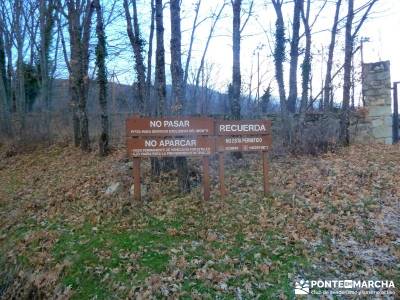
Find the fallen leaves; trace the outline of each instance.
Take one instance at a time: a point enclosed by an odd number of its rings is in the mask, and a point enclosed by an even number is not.
[[[273,160],[271,164],[271,196],[263,197],[261,191],[261,171],[257,155],[248,155],[245,160],[236,161],[226,158],[226,182],[231,194],[223,200],[217,196],[216,160],[211,160],[212,201],[205,203],[201,200],[201,191],[197,186],[192,194],[176,197],[175,172],[165,174],[155,183],[151,182],[149,162],[143,162],[144,172],[143,180],[148,195],[145,203],[133,203],[129,191],[132,184],[131,171],[124,149],[118,150],[105,159],[100,159],[93,154],[84,154],[71,147],[42,150],[35,153],[5,157],[0,170],[0,208],[0,250],[7,262],[0,261],[2,267],[21,266],[21,273],[12,278],[8,286],[10,293],[27,289],[51,297],[51,291],[66,299],[75,292],[74,288],[60,285],[62,276],[71,266],[58,261],[52,252],[67,224],[75,231],[88,224],[88,233],[80,240],[70,242],[87,248],[95,239],[94,261],[82,260],[88,274],[99,278],[97,283],[110,289],[119,296],[146,299],[154,297],[166,297],[213,298],[224,295],[245,299],[265,295],[270,298],[289,298],[292,290],[289,281],[299,271],[337,277],[378,276],[399,276],[400,216],[400,146],[361,146],[357,145],[318,157],[282,158]],[[147,242],[137,247],[118,240],[117,234],[127,232],[142,234]],[[114,196],[105,196],[103,191],[114,182],[121,182],[122,190]],[[115,243],[100,240],[105,226],[114,232],[106,237]],[[167,265],[155,271],[151,269],[151,263],[157,260]],[[70,252],[72,248],[62,250],[66,256],[79,257],[80,252]],[[300,259],[306,260],[314,267],[307,269]],[[198,160],[192,160],[193,168],[198,170]],[[26,257],[27,265],[21,265],[21,257]]]

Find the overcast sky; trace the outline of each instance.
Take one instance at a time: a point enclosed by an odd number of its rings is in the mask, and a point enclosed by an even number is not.
[[[273,93],[277,94],[277,88],[275,88],[273,59],[270,54],[273,47],[273,37],[271,33],[274,27],[275,15],[271,2],[264,0],[255,0],[254,12],[243,32],[241,58],[243,93],[248,93],[251,71],[254,73],[253,78],[252,89],[256,87],[257,52],[260,52],[260,73],[262,83],[260,88],[264,89],[272,82]],[[373,11],[374,12],[361,31],[358,37],[368,37],[370,41],[364,44],[364,62],[374,62],[382,60],[391,60],[392,81],[400,80],[400,41],[398,32],[400,28],[400,0],[379,0]],[[206,59],[210,72],[212,87],[218,90],[224,91],[231,80],[232,52],[231,45],[232,8],[229,3],[224,10],[223,16],[219,22],[209,48]],[[313,91],[314,95],[318,93],[325,73],[325,63],[331,28],[334,15],[334,3],[328,1],[312,29],[313,33]],[[126,49],[117,56],[110,55],[109,70],[117,72],[119,81],[130,84],[134,78],[132,54],[127,38],[122,38],[126,35],[125,23],[118,22],[114,25],[109,34],[109,44],[117,39],[126,41]],[[194,16],[194,0],[183,0],[182,13],[182,43],[183,50],[186,54],[190,37],[190,32]],[[192,69],[196,71],[207,38],[211,23],[211,18],[202,23],[197,29],[193,51]],[[139,1],[139,14],[144,38],[148,39],[148,21],[150,12],[148,0]],[[221,7],[223,0],[203,0],[199,16],[200,20]],[[169,7],[164,10],[166,59],[169,63],[169,34],[170,30]],[[339,33],[336,49],[337,65],[342,63],[342,53],[344,42],[344,29]],[[285,14],[287,26],[290,26],[290,16],[292,12],[292,4],[285,4]],[[312,4],[312,11],[315,15],[324,1],[320,0],[314,0]],[[356,71],[360,71],[360,53],[356,53],[355,60]],[[342,4],[341,17],[345,16],[348,2],[344,0]],[[367,0],[355,0],[355,6],[358,7]],[[248,10],[248,0],[243,0],[243,9]],[[169,73],[169,66],[167,66],[167,77]],[[288,77],[288,66],[285,70]],[[287,44],[287,52],[289,52],[289,44]],[[184,56],[183,63],[187,60]],[[301,56],[299,62],[303,61]]]

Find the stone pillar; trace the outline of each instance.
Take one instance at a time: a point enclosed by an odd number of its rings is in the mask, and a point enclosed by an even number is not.
[[[380,62],[364,64],[363,67],[363,93],[365,101],[365,104],[368,110],[366,120],[370,125],[370,136],[371,142],[376,142],[388,144],[392,144],[392,119],[391,98],[390,61],[382,61]]]

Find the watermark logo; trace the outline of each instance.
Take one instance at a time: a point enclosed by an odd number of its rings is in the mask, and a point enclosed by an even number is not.
[[[307,280],[300,278],[294,282],[294,291],[295,295],[306,295],[310,294],[317,295],[384,295],[395,295],[395,285],[393,281],[387,280]]]
[[[295,295],[306,295],[310,293],[310,284],[308,280],[305,280],[301,279],[300,281],[296,281],[295,284],[295,288],[294,293],[295,291]]]

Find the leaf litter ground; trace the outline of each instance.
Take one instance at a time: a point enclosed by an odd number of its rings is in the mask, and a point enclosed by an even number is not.
[[[262,196],[262,176],[259,156],[246,154],[244,159],[233,161],[228,155],[226,165],[226,183],[230,195],[223,200],[218,196],[217,173],[217,162],[212,159],[212,199],[207,203],[201,200],[199,159],[189,160],[194,186],[192,194],[184,196],[177,195],[176,173],[163,173],[157,181],[149,176],[149,163],[144,161],[143,186],[145,192],[143,204],[131,202],[132,166],[123,149],[117,149],[106,159],[98,158],[95,153],[85,154],[71,147],[55,146],[30,153],[7,157],[0,152],[0,296],[5,299],[12,297],[19,299],[45,298],[70,299],[169,298],[174,299],[235,298],[294,299],[293,281],[297,278],[392,280],[400,287],[400,146],[373,145],[367,146],[355,145],[335,153],[330,153],[317,157],[273,157],[271,164],[271,196]],[[105,194],[107,187],[118,181],[123,187],[118,193],[110,195]]]

